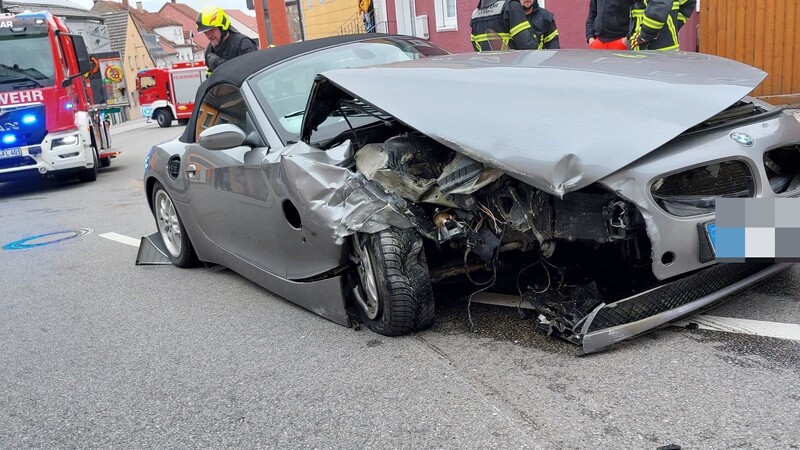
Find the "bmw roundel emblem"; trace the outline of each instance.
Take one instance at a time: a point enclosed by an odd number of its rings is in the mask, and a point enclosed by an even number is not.
[[[748,146],[749,147],[754,145],[754,139],[749,135],[745,133],[737,133],[739,132],[730,134],[731,139],[742,145]]]

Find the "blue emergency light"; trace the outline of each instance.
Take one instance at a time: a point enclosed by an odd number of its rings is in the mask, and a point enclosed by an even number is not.
[[[1,140],[3,144],[7,144],[8,145],[13,144],[17,141],[17,137],[15,135],[11,134],[4,134]]]
[[[37,122],[37,118],[35,115],[31,114],[27,114],[23,116],[21,120],[23,124],[28,125],[32,124],[36,122]]]
[[[66,102],[64,106],[65,109],[68,110],[72,109],[74,107],[73,103],[69,102]]]
[[[45,21],[53,17],[51,13],[44,11],[40,11],[38,12],[25,12],[15,15],[19,19],[29,20],[32,19],[37,19]]]

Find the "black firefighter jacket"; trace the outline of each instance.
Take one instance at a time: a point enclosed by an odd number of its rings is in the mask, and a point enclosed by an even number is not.
[[[537,0],[533,6],[532,12],[527,15],[527,19],[531,26],[534,37],[538,42],[538,49],[560,49],[557,27],[553,14],[549,11],[543,8],[539,7]]]
[[[591,0],[589,12],[586,23],[586,38],[587,42],[592,38],[599,39],[603,43],[614,41],[627,36],[630,30],[630,10],[635,0]]]
[[[238,56],[258,50],[258,48],[254,41],[248,37],[232,29],[230,29],[226,38],[215,48],[210,43],[207,47],[205,53],[205,61],[208,69],[209,74],[223,63]]]
[[[500,48],[491,48],[491,40],[498,38],[511,49],[537,49],[539,45],[532,32],[530,24],[527,20],[524,10],[518,0],[481,0],[477,8],[473,13],[471,19],[471,41],[476,51],[500,50]]]
[[[631,38],[638,36],[646,43],[633,50],[679,50],[678,32],[695,10],[697,0],[636,0],[631,10]]]

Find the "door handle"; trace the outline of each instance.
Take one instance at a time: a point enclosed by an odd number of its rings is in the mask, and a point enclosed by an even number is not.
[[[194,164],[190,164],[188,165],[187,165],[185,170],[186,176],[187,179],[191,180],[195,179],[196,174],[197,170],[196,166]]]

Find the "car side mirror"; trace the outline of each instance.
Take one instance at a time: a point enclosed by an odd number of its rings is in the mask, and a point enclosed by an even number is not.
[[[241,146],[245,143],[247,136],[243,130],[237,126],[232,124],[219,124],[211,127],[201,132],[197,143],[208,150],[223,150]]]

